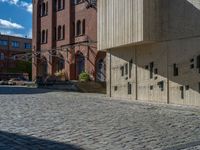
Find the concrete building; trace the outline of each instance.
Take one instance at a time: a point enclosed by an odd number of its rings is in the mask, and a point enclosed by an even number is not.
[[[31,60],[32,42],[32,40],[27,38],[18,37],[6,35],[1,35],[0,33],[0,73],[8,73],[10,69],[11,70],[16,67],[17,62],[22,60],[25,61]]]
[[[103,50],[107,52],[107,91],[110,96],[114,97],[153,102],[151,101],[157,102],[175,104],[200,106],[200,5],[199,0],[100,0],[98,3],[98,50]]]
[[[65,75],[65,79],[70,80],[74,80],[78,79],[80,73],[84,71],[90,74],[91,80],[105,81],[105,59],[106,55],[105,52],[98,52],[96,44],[97,42],[97,17],[96,0],[33,0],[33,51],[34,55],[33,64],[33,80],[39,77],[44,77],[48,75],[54,76],[58,72],[62,71]]]

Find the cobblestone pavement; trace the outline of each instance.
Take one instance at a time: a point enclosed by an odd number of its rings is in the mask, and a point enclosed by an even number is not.
[[[157,105],[134,102],[115,100],[111,100],[103,95],[91,94],[69,93],[65,92],[53,91],[42,89],[32,89],[20,87],[12,87],[0,86],[0,150],[67,150],[130,150],[174,150],[178,149],[191,150],[195,150],[200,149],[200,110],[188,108],[162,105]]]

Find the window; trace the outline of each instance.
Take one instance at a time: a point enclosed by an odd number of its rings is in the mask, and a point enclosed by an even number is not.
[[[15,48],[19,48],[19,44],[20,45],[18,41],[12,41],[12,47]]]
[[[24,48],[27,49],[31,49],[32,47],[30,43],[24,43]]]
[[[128,64],[125,64],[125,74],[128,75]]]
[[[61,10],[62,8],[62,4],[61,0],[57,0],[58,2],[58,10]]]
[[[153,77],[153,73],[154,63],[152,61],[150,64],[150,79],[154,78]]]
[[[65,39],[65,25],[63,25],[62,30],[62,39]]]
[[[186,90],[189,90],[190,88],[189,84],[188,86],[187,84],[185,87]]]
[[[4,53],[0,53],[0,60],[4,60],[5,58]]]
[[[60,25],[59,27],[58,25],[58,40],[61,40],[61,30],[62,30]]]
[[[64,8],[65,2],[64,4],[65,0],[55,0],[55,4],[54,7],[55,5],[54,9],[57,11],[63,10]]]
[[[3,46],[8,46],[8,41],[6,40],[0,40],[0,45]]]
[[[48,2],[44,3],[46,2],[41,3],[41,5],[39,7],[40,11],[40,15],[41,17],[44,16],[48,15]]]
[[[48,30],[42,30],[41,37],[41,42],[42,44],[47,43],[48,39]]]
[[[174,64],[173,67],[173,74],[174,76],[178,76],[179,72],[178,69],[177,64]]]
[[[154,69],[154,74],[158,74],[158,69],[156,69],[158,68]]]
[[[45,16],[46,14],[46,4],[44,3],[42,3],[41,12],[41,16]]]
[[[180,87],[181,95],[181,99],[184,99],[184,87],[182,86]]]
[[[150,90],[154,90],[152,89],[154,88],[152,84],[150,87]]]
[[[81,35],[81,22],[82,21],[78,20],[76,26],[76,34],[77,36]]]
[[[45,14],[48,15],[48,2],[46,2],[46,10]]]
[[[121,72],[121,76],[124,76],[124,66],[123,66],[120,68]]]
[[[48,40],[48,28],[46,31],[46,41],[45,41],[47,44]]]
[[[199,69],[199,74],[200,72],[200,55],[198,56],[197,57],[197,69]]]
[[[159,83],[158,81],[158,85],[162,92],[163,90],[164,92],[164,81],[160,81]]]
[[[54,34],[55,40],[63,40],[65,37],[65,25],[61,26],[60,24],[57,29],[55,26],[55,32],[54,30],[55,34],[54,32],[55,36]]]
[[[84,36],[85,32],[85,18],[82,23],[82,33]]]
[[[200,94],[200,81],[198,84],[199,92]]]
[[[43,30],[41,36],[41,43],[45,43],[45,30]]]
[[[132,93],[132,84],[128,82],[128,95],[131,95]]]
[[[117,91],[118,89],[118,87],[116,86],[114,86],[114,91]]]
[[[131,78],[132,73],[132,69],[133,61],[132,58],[129,62],[129,78]]]

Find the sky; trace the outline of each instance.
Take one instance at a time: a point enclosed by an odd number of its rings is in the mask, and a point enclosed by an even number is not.
[[[2,34],[6,34],[16,36],[32,38],[32,0],[0,0],[0,33]]]

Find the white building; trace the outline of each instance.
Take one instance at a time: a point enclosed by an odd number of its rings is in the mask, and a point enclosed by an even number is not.
[[[107,91],[110,96],[114,97],[145,101],[151,101],[165,103],[200,106],[200,4],[199,0],[98,0],[98,49],[101,50],[107,51]]]

